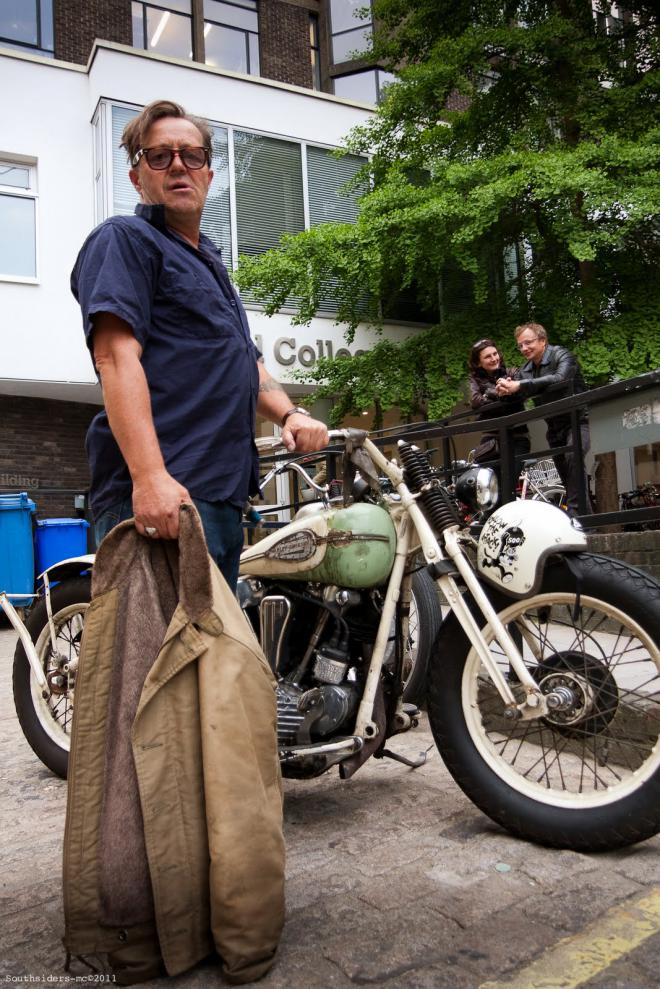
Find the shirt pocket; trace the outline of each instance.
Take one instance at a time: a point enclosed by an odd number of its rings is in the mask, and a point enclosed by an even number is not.
[[[234,324],[235,318],[231,307],[211,274],[207,279],[191,271],[169,270],[162,275],[154,305],[154,313],[157,318],[160,313],[162,323],[168,326],[169,331],[176,336],[210,339],[228,338],[236,335]]]

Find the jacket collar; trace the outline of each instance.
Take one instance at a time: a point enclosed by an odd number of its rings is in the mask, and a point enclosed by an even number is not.
[[[178,603],[192,622],[212,634],[217,635],[222,632],[223,623],[213,609],[213,594],[211,578],[211,567],[201,522],[196,509],[192,504],[187,503],[180,506],[178,543],[168,540],[151,540],[139,534],[135,528],[134,518],[118,524],[104,539],[96,555],[93,573],[93,597],[106,593],[129,579],[134,565],[140,560],[153,571],[158,581],[174,582]]]
[[[135,214],[163,232],[168,232],[168,228],[165,219],[165,208],[164,204],[150,204],[138,203],[135,208]]]

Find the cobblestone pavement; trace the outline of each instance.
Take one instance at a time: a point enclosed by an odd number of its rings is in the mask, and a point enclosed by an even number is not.
[[[335,771],[313,782],[286,782],[285,820],[288,854],[287,921],[276,966],[260,984],[265,989],[344,989],[364,985],[397,989],[478,989],[483,985],[521,989],[570,989],[578,984],[593,989],[655,989],[660,968],[660,838],[619,853],[593,856],[544,849],[514,839],[491,823],[461,794],[432,748],[426,767],[413,771],[393,762],[372,760],[348,783],[340,783]],[[33,755],[19,730],[11,695],[11,663],[16,635],[3,628],[0,632],[0,830],[2,845],[0,904],[0,982],[51,985],[75,980],[63,972],[61,885],[61,854],[66,784],[52,776]],[[185,975],[148,984],[159,989],[197,989],[222,982],[215,968],[200,967]],[[432,744],[426,721],[418,730],[392,742],[392,747],[412,755]],[[606,960],[594,976],[593,957],[598,945]],[[628,920],[628,936],[616,927],[621,914]],[[614,935],[605,921],[614,910]],[[646,903],[644,918],[635,908]],[[527,968],[535,961],[543,970]]]

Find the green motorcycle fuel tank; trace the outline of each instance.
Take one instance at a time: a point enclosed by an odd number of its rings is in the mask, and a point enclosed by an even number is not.
[[[396,543],[396,530],[388,512],[379,506],[361,503],[344,508],[325,510],[299,518],[245,550],[241,556],[240,575],[274,579],[310,581],[357,589],[374,587],[386,583],[393,565]]]

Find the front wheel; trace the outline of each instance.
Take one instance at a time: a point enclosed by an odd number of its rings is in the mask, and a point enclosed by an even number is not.
[[[439,601],[437,586],[426,570],[420,570],[413,574],[411,592],[408,638],[403,654],[403,701],[417,705],[421,704],[425,701],[427,670],[434,642],[442,620],[442,614]]]
[[[522,647],[524,661],[543,692],[559,692],[564,700],[561,708],[537,719],[511,722],[504,717],[504,704],[484,666],[453,616],[442,628],[430,671],[428,689],[429,716],[434,738],[447,767],[468,797],[495,821],[519,837],[548,845],[584,852],[609,850],[647,839],[660,831],[660,587],[649,575],[608,558],[582,554],[571,557],[570,569],[562,560],[547,566],[541,590],[531,598],[517,601],[492,595],[501,620]],[[494,659],[508,679],[519,703],[524,694],[488,627],[483,633]]]
[[[82,635],[85,614],[90,600],[91,584],[89,577],[82,577],[57,583],[51,590],[51,605],[55,634],[55,650],[52,643],[45,600],[41,600],[31,611],[25,625],[31,637],[48,682],[48,689],[43,692],[32,672],[23,645],[19,642],[14,654],[13,675],[14,700],[19,722],[26,739],[39,759],[58,776],[66,779],[67,772],[76,670]]]

